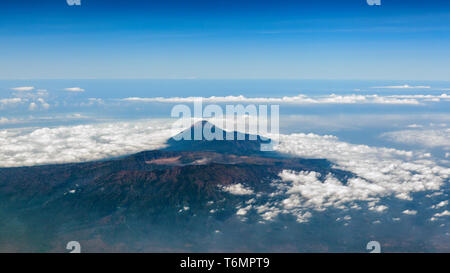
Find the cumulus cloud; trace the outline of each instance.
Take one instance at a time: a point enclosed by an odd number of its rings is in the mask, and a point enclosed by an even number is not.
[[[354,94],[350,95],[339,95],[333,94],[325,96],[313,96],[315,97],[300,94],[296,96],[274,97],[258,97],[250,98],[242,95],[238,96],[222,96],[200,97],[172,97],[168,98],[160,97],[147,98],[137,97],[131,97],[123,99],[123,101],[134,102],[148,102],[171,103],[191,103],[195,101],[201,100],[206,103],[258,103],[281,104],[364,104],[410,104],[415,105],[420,104],[419,100],[407,98],[398,98],[389,96],[369,95],[358,95]]]
[[[0,167],[29,166],[33,165],[90,161],[125,155],[142,151],[156,149],[164,147],[166,140],[174,134],[170,123],[164,120],[150,120],[146,121],[120,122],[100,124],[69,126],[50,128],[28,129],[16,129],[0,130]]]
[[[31,111],[32,111],[36,110],[38,106],[37,105],[35,102],[31,102],[29,105],[28,109]]]
[[[434,209],[436,209],[444,207],[448,205],[449,201],[447,200],[445,201],[441,201],[441,202],[437,204],[432,206],[431,208]]]
[[[231,194],[236,195],[249,195],[254,194],[254,191],[252,189],[241,184],[232,184],[234,185],[230,185],[222,187],[222,190]]]
[[[236,215],[243,216],[245,216],[248,212],[251,208],[252,210],[252,205],[249,205],[243,208],[238,208],[237,213],[236,211]]]
[[[47,109],[51,108],[50,107],[50,105],[42,98],[38,98],[37,101],[41,104],[42,108]]]
[[[383,212],[388,209],[388,207],[384,205],[378,205],[380,206],[369,207],[369,211],[370,210],[377,212]]]
[[[296,217],[298,222],[305,223],[312,215],[312,211],[323,211],[329,208],[340,209],[361,209],[355,202],[358,201],[370,202],[367,207],[370,210],[379,213],[386,211],[388,207],[384,205],[376,205],[385,190],[381,187],[359,178],[354,178],[344,183],[340,181],[330,173],[324,177],[319,173],[312,171],[304,171],[298,172],[290,170],[284,170],[279,174],[280,180],[274,181],[272,185],[279,190],[274,194],[271,194],[272,200],[263,205],[257,206],[258,211],[264,220],[271,220],[280,213],[285,214],[290,214]],[[346,215],[343,219],[348,221],[352,218]]]
[[[85,89],[78,87],[72,87],[70,88],[66,88],[63,90],[70,92],[85,92]]]
[[[433,216],[435,217],[439,217],[450,216],[450,211],[446,210],[440,213],[437,213]]]
[[[38,109],[39,104],[43,109],[47,109],[51,106],[42,98],[34,95],[21,95],[12,98],[8,98],[0,99],[0,109],[7,107],[15,107],[19,105],[24,104],[28,105],[28,109],[30,110],[34,110]]]
[[[20,92],[27,91],[31,91],[35,89],[35,87],[31,86],[25,86],[21,87],[15,87],[10,89],[16,91],[22,91]]]
[[[389,209],[386,205],[379,204],[383,197],[394,197],[401,200],[412,201],[412,193],[426,191],[439,191],[450,176],[450,169],[438,165],[425,154],[409,151],[363,145],[357,145],[339,141],[338,137],[327,135],[323,136],[312,134],[292,134],[290,135],[281,135],[279,145],[275,148],[280,152],[296,155],[305,158],[326,158],[332,161],[336,167],[356,174],[356,176],[345,181],[341,181],[330,173],[324,176],[316,172],[297,172],[290,170],[284,170],[279,174],[280,179],[273,182],[274,186],[278,188],[278,196],[284,196],[282,201],[269,201],[263,207],[263,213],[270,212],[271,216],[281,213],[288,213],[299,217],[303,222],[308,220],[301,216],[306,212],[313,210],[320,211],[330,208],[339,209],[360,209],[359,203],[367,203],[367,209],[378,213],[382,213]],[[405,214],[414,213],[406,210]]]
[[[50,108],[50,104],[49,104],[42,98],[37,98],[36,101],[32,101],[28,106],[28,110],[33,111],[38,109],[39,108],[39,104],[42,109],[48,109]]]
[[[417,213],[417,211],[415,210],[405,210],[401,213],[408,215],[416,215]]]

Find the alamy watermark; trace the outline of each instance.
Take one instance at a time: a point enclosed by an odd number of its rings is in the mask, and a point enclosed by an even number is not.
[[[203,107],[202,99],[196,99],[193,104],[193,112],[188,105],[182,104],[175,105],[172,109],[171,114],[171,118],[179,118],[173,125],[171,129],[175,132],[179,132],[181,128],[190,128],[194,120],[195,125],[192,132],[187,130],[173,137],[176,140],[204,140],[208,141],[217,140],[246,140],[253,141],[262,140],[260,151],[272,151],[279,141],[279,105],[260,105],[250,104],[245,106],[241,104],[233,105],[225,105],[225,112],[220,105],[214,104],[209,104]],[[213,120],[213,124],[209,123],[197,123],[204,120],[209,121]],[[226,131],[217,130],[217,127]]]

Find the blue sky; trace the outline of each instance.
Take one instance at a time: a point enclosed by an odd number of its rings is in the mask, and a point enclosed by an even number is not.
[[[104,1],[82,0],[82,6],[68,6],[65,0],[7,0],[2,2],[0,13],[0,79],[82,79],[96,78],[109,79],[132,78],[181,79],[191,78],[210,79],[367,79],[394,80],[449,80],[450,70],[450,3],[446,1],[415,1],[383,0],[381,6],[368,6],[365,0],[333,1],[318,0],[298,1],[171,1]]]

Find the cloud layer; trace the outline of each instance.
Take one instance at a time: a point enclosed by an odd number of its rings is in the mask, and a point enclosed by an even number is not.
[[[413,145],[419,145],[427,147],[442,147],[446,149],[450,150],[450,131],[449,127],[444,129],[418,130],[403,130],[385,133],[380,136],[395,142]]]
[[[242,95],[238,96],[222,96],[200,97],[173,97],[169,98],[159,97],[150,98],[132,97],[123,99],[123,101],[134,102],[148,102],[171,103],[191,103],[195,101],[201,100],[206,103],[260,103],[283,104],[407,104],[416,105],[421,103],[417,98],[400,98],[393,96],[367,95],[358,95],[354,94],[348,95],[339,95],[333,94],[325,96],[309,96],[300,94],[296,96],[287,96],[278,98],[274,97],[260,97],[250,98]]]
[[[29,166],[43,164],[78,162],[97,160],[139,152],[145,150],[157,149],[163,147],[167,139],[171,137],[173,132],[170,123],[161,120],[151,121],[125,122],[72,126],[66,126],[54,128],[24,129],[12,129],[0,131],[0,167]]]

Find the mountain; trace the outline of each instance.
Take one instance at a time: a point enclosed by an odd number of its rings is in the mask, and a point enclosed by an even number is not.
[[[79,241],[84,252],[194,252],[237,251],[241,252],[332,251],[359,249],[359,244],[367,239],[364,234],[331,236],[338,231],[334,223],[335,216],[326,215],[309,224],[299,224],[293,216],[281,215],[273,221],[263,221],[258,209],[250,210],[243,217],[240,209],[251,204],[256,208],[263,208],[269,197],[277,194],[277,189],[273,184],[283,170],[312,171],[319,173],[323,180],[329,173],[344,182],[354,174],[336,168],[326,159],[303,159],[270,152],[260,152],[260,145],[265,141],[260,137],[247,135],[241,140],[236,139],[237,133],[233,132],[235,140],[183,140],[169,139],[167,149],[147,151],[119,158],[94,162],[0,169],[0,252],[66,252],[66,242]],[[226,132],[206,122],[201,122],[181,134],[193,136],[197,126],[210,126],[214,132],[225,136]],[[360,240],[356,244],[350,238]]]
[[[270,139],[264,139],[260,136],[237,132],[227,132],[206,121],[202,121],[196,123],[190,128],[169,139],[168,142],[168,147],[164,150],[173,151],[210,151],[229,154],[250,155],[261,154],[261,144],[266,144],[270,143]],[[215,138],[210,140],[205,134],[205,131],[210,132]]]

